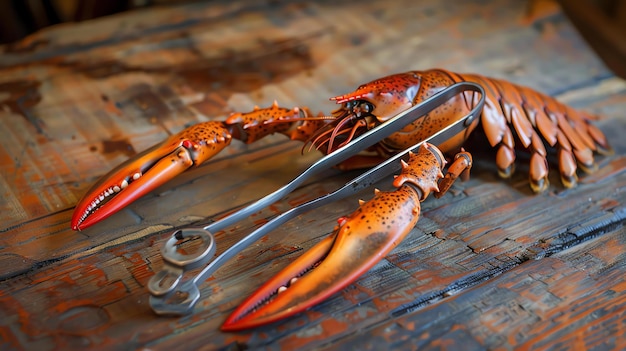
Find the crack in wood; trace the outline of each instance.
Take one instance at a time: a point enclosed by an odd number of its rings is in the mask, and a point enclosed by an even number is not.
[[[607,212],[584,223],[578,224],[546,241],[532,245],[523,251],[521,255],[512,257],[511,261],[506,262],[501,266],[497,266],[491,269],[476,272],[453,282],[444,288],[425,295],[408,304],[404,304],[390,312],[391,317],[396,318],[405,314],[414,312],[426,306],[437,302],[445,298],[489,280],[516,267],[529,260],[540,260],[581,244],[623,226],[626,222],[626,207],[621,207],[615,210]]]

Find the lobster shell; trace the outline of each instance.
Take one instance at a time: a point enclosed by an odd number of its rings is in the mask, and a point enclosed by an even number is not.
[[[605,154],[612,152],[604,134],[591,123],[596,117],[587,113],[575,110],[551,97],[524,86],[517,85],[507,81],[474,74],[460,74],[441,69],[432,69],[425,71],[413,71],[384,77],[362,85],[352,93],[331,98],[339,103],[361,99],[371,101],[376,107],[378,121],[383,122],[408,104],[414,105],[428,98],[448,86],[461,81],[475,82],[485,88],[486,98],[480,122],[490,145],[497,148],[496,161],[500,176],[509,178],[513,172],[517,149],[527,150],[531,154],[529,176],[532,188],[539,193],[548,187],[548,167],[546,146],[556,149],[562,182],[567,188],[577,184],[577,168],[587,172],[595,170],[594,152]],[[468,113],[478,101],[478,94],[469,92],[452,99],[428,115],[418,120],[384,141],[385,146],[393,150],[401,150],[445,127]],[[477,121],[465,131],[439,146],[444,152],[453,152],[466,142],[470,134],[477,126]]]

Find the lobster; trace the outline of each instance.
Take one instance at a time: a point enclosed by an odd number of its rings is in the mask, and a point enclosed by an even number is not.
[[[457,82],[468,81],[484,86],[486,100],[480,119],[476,119],[463,131],[437,146],[440,152],[431,146],[424,148],[441,161],[442,153],[449,154],[458,151],[480,124],[490,146],[497,149],[495,159],[500,177],[510,177],[515,170],[516,149],[530,152],[529,183],[533,191],[542,192],[548,188],[548,150],[556,150],[562,184],[567,188],[577,185],[577,169],[590,173],[597,168],[593,153],[608,154],[613,152],[603,133],[593,124],[594,116],[578,111],[534,90],[505,81],[472,74],[459,74],[440,69],[426,71],[414,71],[387,76],[359,86],[354,92],[330,98],[341,106],[329,116],[311,114],[307,107],[288,109],[274,104],[267,108],[256,108],[248,113],[233,113],[224,121],[210,121],[192,126],[128,160],[106,175],[90,189],[76,207],[70,224],[74,230],[82,230],[106,218],[180,173],[209,159],[226,147],[234,138],[248,144],[273,133],[280,133],[326,153],[330,153],[345,145],[357,135],[386,122],[392,117]],[[434,186],[433,172],[440,176],[443,163],[426,162],[421,150],[417,158],[408,162],[404,173],[395,180],[399,189],[389,194],[380,192],[372,201],[364,204],[351,216],[341,219],[337,233],[297,260],[246,302],[226,321],[225,330],[234,330],[265,323],[311,306],[354,280],[368,269],[402,239],[418,220],[419,203],[432,191],[443,194],[454,178],[444,178],[442,190]],[[456,96],[430,113],[416,120],[369,149],[367,154],[359,155],[337,166],[343,169],[367,167],[426,138],[466,115],[479,100],[475,93],[467,92]],[[291,286],[282,278],[295,276],[323,257],[322,261],[312,273]],[[381,230],[374,235],[357,219],[363,216]],[[288,288],[262,308],[256,308],[259,301],[278,291]],[[466,169],[463,156],[453,163],[452,175],[460,174],[456,168]],[[360,250],[362,256],[351,265],[346,263],[354,250]],[[333,273],[332,269],[345,266],[351,266],[349,273]],[[381,206],[387,210],[379,210],[370,202]],[[295,308],[289,301],[299,302]],[[357,235],[352,229],[364,232]],[[404,215],[408,208],[412,215]]]

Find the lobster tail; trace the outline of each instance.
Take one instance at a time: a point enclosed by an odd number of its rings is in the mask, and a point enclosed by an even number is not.
[[[526,150],[531,153],[529,181],[534,191],[539,192],[545,190],[548,185],[548,166],[546,144],[557,149],[558,160],[562,183],[567,187],[575,186],[577,182],[577,169],[592,173],[597,167],[594,158],[594,152],[601,154],[610,154],[612,150],[604,135],[592,122],[597,118],[584,112],[579,112],[549,96],[540,93],[534,90],[505,81],[474,74],[458,74],[443,70],[431,70],[419,73],[426,75],[444,75],[454,82],[465,81],[475,82],[485,88],[486,100],[481,119],[483,129],[491,146],[497,148],[496,161],[500,176],[511,177],[515,167],[516,149]]]

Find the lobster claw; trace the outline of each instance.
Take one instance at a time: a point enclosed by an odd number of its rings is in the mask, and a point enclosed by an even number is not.
[[[200,164],[220,151],[230,143],[231,135],[221,122],[206,122],[191,127],[142,152],[118,166],[99,180],[83,197],[77,204],[72,217],[71,226],[73,230],[82,230],[110,216],[144,195],[157,188],[194,165]]]
[[[241,304],[229,317],[222,326],[223,331],[235,331],[268,324],[295,314],[315,305],[349,285],[370,269],[400,243],[418,222],[420,213],[420,202],[425,200],[432,191],[436,194],[445,193],[456,177],[471,166],[471,155],[463,151],[451,166],[454,172],[450,179],[443,182],[443,188],[438,185],[444,176],[442,172],[445,162],[443,155],[435,146],[425,143],[416,154],[409,151],[409,162],[401,161],[402,171],[394,180],[393,185],[397,189],[393,191],[375,191],[375,196],[367,202],[361,201],[358,209],[349,216],[340,218],[333,234],[320,242],[281,271]]]
[[[351,216],[339,218],[339,225],[333,234],[320,242],[293,262],[271,279],[238,307],[229,317],[222,326],[222,331],[237,331],[271,323],[295,314],[315,305],[349,285],[375,265],[405,237],[416,224],[419,216],[420,202],[418,193],[407,185],[394,192],[385,192],[377,191],[374,199],[363,203]],[[395,203],[387,209],[380,209],[380,202]],[[370,216],[376,216],[380,220],[370,219]]]

